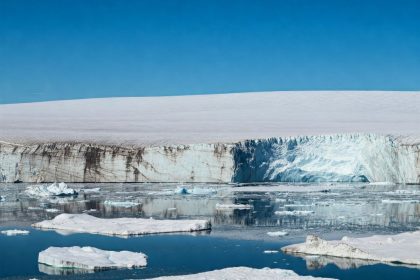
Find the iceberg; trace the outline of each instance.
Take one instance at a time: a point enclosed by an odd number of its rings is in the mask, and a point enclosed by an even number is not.
[[[264,268],[260,269],[245,267],[234,267],[228,268],[206,272],[199,273],[195,274],[175,276],[167,276],[155,278],[151,278],[154,280],[208,280],[212,279],[235,280],[252,280],[256,279],[261,280],[270,280],[274,279],[291,280],[307,280],[312,279],[327,280],[331,280],[333,278],[324,278],[309,276],[301,276],[290,270],[280,269]]]
[[[195,187],[191,189],[191,188],[189,189],[185,187],[177,187],[174,192],[174,194],[187,195],[187,194],[194,195],[208,195],[213,194],[217,192],[215,189],[211,188],[205,188]]]
[[[23,235],[28,235],[30,232],[26,230],[22,230],[14,229],[12,230],[2,230],[0,233],[8,236]]]
[[[94,234],[124,236],[145,235],[150,234],[171,233],[190,232],[207,230],[211,230],[211,223],[207,220],[162,220],[135,218],[124,218],[102,219],[86,214],[68,214],[64,213],[57,216],[51,220],[46,220],[32,225],[33,227],[43,229],[50,229],[62,231],[77,232],[82,232]]]
[[[288,232],[282,231],[277,231],[275,232],[267,232],[267,235],[274,237],[277,237],[284,236],[288,235]]]
[[[282,250],[287,253],[300,254],[317,255],[374,261],[389,263],[396,263],[412,265],[420,265],[420,231],[416,231],[390,235],[376,235],[368,237],[354,238],[344,237],[340,240],[327,241],[313,235],[308,235],[305,243],[296,244],[283,247]]]
[[[108,251],[99,249],[92,247],[81,247],[75,246],[73,247],[50,247],[45,250],[40,252],[38,256],[38,262],[50,266],[58,268],[73,268],[97,271],[102,270],[124,268],[135,268],[147,266],[147,256],[142,253],[127,251]]]
[[[73,189],[68,187],[64,182],[58,184],[56,183],[47,186],[45,185],[38,185],[30,186],[26,188],[25,193],[31,196],[38,197],[62,196],[71,196],[76,195],[79,193],[77,191]]]

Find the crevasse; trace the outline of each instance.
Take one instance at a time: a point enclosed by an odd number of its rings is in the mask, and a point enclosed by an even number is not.
[[[371,134],[339,134],[335,135],[294,137],[288,138],[274,138],[263,140],[250,140],[238,143],[233,150],[235,166],[233,181],[238,182],[378,182],[382,181],[404,183],[411,183],[419,181],[416,168],[418,153],[416,145],[405,145],[396,137]]]

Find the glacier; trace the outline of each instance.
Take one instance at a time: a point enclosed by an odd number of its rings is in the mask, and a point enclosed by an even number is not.
[[[76,143],[63,143],[23,145],[0,143],[0,182],[54,182],[58,181],[69,182],[185,182],[190,183],[205,182],[222,183],[231,182],[238,183],[261,182],[371,182],[420,183],[420,144],[408,142],[407,138],[388,135],[355,133],[357,134],[340,134],[316,136],[286,137],[242,141],[235,143],[211,144],[195,144],[175,146],[143,147],[139,148],[133,147],[112,146]]]
[[[0,105],[0,182],[175,182],[186,183],[209,182],[213,183],[284,182],[361,182],[420,183],[420,92],[374,91],[288,91],[191,96],[90,99]]]

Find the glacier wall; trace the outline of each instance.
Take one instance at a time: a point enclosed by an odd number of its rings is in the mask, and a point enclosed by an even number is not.
[[[142,148],[74,143],[55,143],[31,145],[22,145],[0,142],[0,182],[52,182],[56,181],[73,182],[211,182],[215,183],[238,182],[377,182],[420,183],[420,144],[412,143],[408,144],[402,138],[371,134],[343,134],[335,135],[264,139],[260,140],[249,140],[236,143],[178,145]]]
[[[233,160],[231,156],[231,146],[222,144],[205,144],[136,148],[130,148],[117,146],[94,145],[78,143],[56,143],[24,146],[6,143],[0,143],[0,182],[95,182],[227,182],[231,180],[233,167]]]
[[[383,182],[416,183],[420,182],[420,149],[418,144],[405,144],[396,137],[371,134],[343,134],[338,135],[280,138],[274,138],[263,140],[251,140],[238,143],[234,151],[235,171],[233,180],[237,182],[346,182]]]

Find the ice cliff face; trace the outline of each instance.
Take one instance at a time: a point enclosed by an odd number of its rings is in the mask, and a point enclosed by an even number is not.
[[[200,144],[137,148],[114,146],[67,143],[32,145],[20,145],[0,143],[0,182],[51,182],[55,181],[76,182],[377,182],[420,183],[420,144],[408,144],[396,137],[370,134],[343,134],[336,135],[283,138],[274,138],[262,140],[251,140],[230,144]]]
[[[118,146],[113,146],[65,143],[59,143],[23,146],[4,143],[0,143],[0,182],[52,182],[56,181],[73,182],[228,182],[232,179],[233,162],[228,145],[218,144],[205,144],[139,148],[129,148]]]

